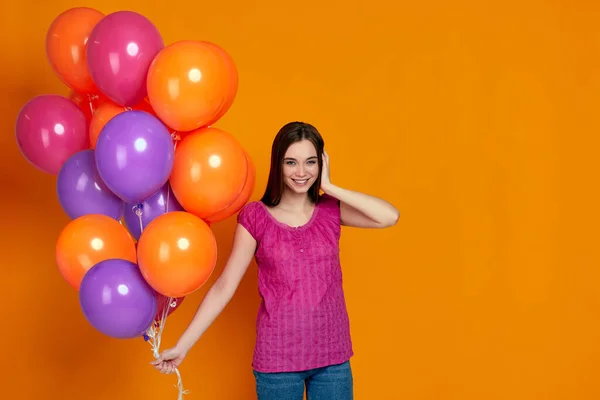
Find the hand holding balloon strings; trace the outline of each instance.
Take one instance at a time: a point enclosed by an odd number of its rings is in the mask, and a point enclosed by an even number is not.
[[[132,206],[131,209],[137,218],[139,223],[139,235],[135,234],[139,239],[144,231],[144,219],[149,224],[156,215],[156,205],[160,203],[162,208],[162,202],[156,199],[164,196],[166,191],[166,201],[164,201],[164,214],[168,213],[171,205],[175,212],[182,210],[181,206],[177,203],[176,199],[170,199],[170,193],[171,189],[168,180],[165,185],[159,191],[149,198]],[[166,324],[167,316],[171,313],[168,311],[177,307],[177,302],[184,300],[167,296],[166,301],[162,305],[159,301],[158,316],[153,322],[143,336],[145,341],[149,341],[155,359],[158,359],[160,355],[160,349],[162,334]],[[177,367],[173,369],[177,376],[177,384],[175,385],[178,390],[178,400],[182,400],[184,395],[190,391],[184,390],[180,373]],[[144,213],[144,208],[145,204],[151,210],[145,217]],[[132,226],[131,222],[127,224],[128,217],[126,217],[126,225]]]
[[[144,336],[144,340],[149,342],[152,348],[153,354],[156,360],[160,357],[160,348],[162,336],[166,322],[167,317],[169,313],[169,308],[177,306],[177,300],[169,296],[161,311],[160,320],[154,322],[150,327]],[[138,218],[140,229],[140,234],[144,231],[143,221],[143,203],[139,203],[132,207],[132,210]],[[174,370],[177,376],[177,384],[175,385],[178,389],[178,400],[182,400],[183,395],[190,393],[183,388],[181,374],[176,366]],[[167,198],[165,204],[165,214],[169,212],[170,194],[171,189],[169,184],[167,181]],[[175,131],[172,135],[174,142],[174,149],[179,139],[179,136]]]
[[[155,359],[160,358],[160,348],[162,335],[165,325],[169,307],[176,307],[176,300],[170,297],[162,310],[160,321],[153,323],[144,336],[144,339],[150,343]],[[177,382],[176,386],[178,389],[178,400],[182,400],[184,395],[189,393],[189,391],[184,389],[182,382],[181,375],[176,365],[173,369],[177,376]]]

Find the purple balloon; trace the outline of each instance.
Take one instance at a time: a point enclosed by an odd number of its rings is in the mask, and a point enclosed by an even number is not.
[[[177,211],[185,211],[175,197],[168,182],[160,190],[150,197],[139,204],[125,203],[123,212],[125,224],[131,234],[138,240],[141,236],[140,219],[136,213],[136,208],[141,207],[141,216],[143,230],[147,227],[149,223],[157,217],[164,214],[168,212]],[[168,199],[168,207],[167,206],[167,197]]]
[[[102,93],[117,104],[124,106],[134,106],[140,102],[147,96],[146,77],[150,66],[154,58],[164,47],[164,42],[157,28],[144,16],[132,11],[119,11],[110,14],[99,21],[92,31],[89,38],[86,51],[88,67],[92,78]]]
[[[152,323],[157,311],[157,292],[149,286],[143,277],[137,265],[129,261],[121,259],[109,259],[96,264],[85,274],[80,287],[79,294],[80,306],[86,318],[92,326],[102,333],[113,338],[125,339],[137,337],[144,334]]]
[[[81,216],[89,214],[102,214],[110,217],[116,220],[120,220],[122,213],[123,201],[112,193],[106,186],[100,177],[97,171],[95,162],[94,151],[88,149],[77,153],[70,157],[63,165],[58,175],[57,182],[57,191],[58,199],[63,209],[70,218],[75,219]]]
[[[79,151],[89,148],[87,121],[82,111],[71,101],[63,96],[55,95],[41,95],[35,97],[26,103],[20,111],[16,121],[15,133],[18,147],[27,161],[40,170],[53,175],[57,175],[61,167],[68,158]]]
[[[102,130],[98,138],[95,151],[96,165],[101,178],[111,191],[126,202],[136,204],[148,198],[158,191],[168,181],[174,162],[174,147],[169,131],[160,120],[146,112],[133,110],[119,114],[111,119]]]

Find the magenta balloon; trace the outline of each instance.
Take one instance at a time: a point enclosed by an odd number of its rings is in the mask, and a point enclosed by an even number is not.
[[[47,173],[56,175],[68,158],[80,151],[89,148],[87,121],[82,111],[71,101],[63,96],[55,95],[40,95],[32,99],[23,106],[17,117],[15,131],[17,144],[23,156],[35,167]]]
[[[153,322],[157,312],[157,303],[158,293],[154,291],[144,279],[137,265],[129,261],[120,259],[108,259],[94,265],[84,276],[80,286],[79,295],[80,305],[84,315],[90,324],[103,334],[114,338],[125,339],[139,337],[143,335]]]
[[[141,102],[147,95],[146,78],[150,65],[155,57],[164,46],[163,40],[157,28],[146,17],[131,11],[120,11],[109,14],[105,17],[95,26],[90,35],[87,45],[87,57],[88,67],[93,80],[102,93],[117,104],[124,106],[133,106]]]

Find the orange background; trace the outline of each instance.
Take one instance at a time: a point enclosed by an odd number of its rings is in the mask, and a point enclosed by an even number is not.
[[[55,2],[3,2],[0,25],[2,60],[0,68],[2,227],[2,291],[4,295],[0,397],[26,399],[176,399],[175,377],[157,374],[149,364],[152,352],[143,340],[120,341],[102,336],[89,325],[80,311],[77,295],[59,275],[54,258],[55,241],[68,220],[58,204],[53,177],[34,170],[19,153],[14,136],[14,122],[20,107],[35,94],[68,92],[51,71],[44,50],[45,33],[52,20],[65,9],[83,4],[107,13],[125,8],[143,13],[157,25],[167,43],[183,39],[208,39],[224,47],[234,58],[240,72],[240,92],[231,110],[217,125],[237,135],[257,165],[257,184],[253,199],[259,198],[266,182],[271,141],[280,126],[293,119],[311,122],[323,132],[332,163],[332,180],[338,185],[385,197],[402,211],[398,226],[384,231],[343,230],[342,260],[356,356],[353,360],[357,399],[453,399],[468,400],[597,399],[600,395],[600,284],[598,171],[600,82],[600,3],[589,1],[522,1],[486,2],[470,0],[426,2],[358,1],[107,1]],[[257,306],[256,268],[253,264],[231,303],[189,355],[182,368],[184,386],[192,392],[185,399],[255,399],[251,362]],[[163,346],[171,346],[189,321],[208,286],[188,298],[167,322]],[[219,244],[219,260],[213,283],[229,253],[235,218],[213,225]]]

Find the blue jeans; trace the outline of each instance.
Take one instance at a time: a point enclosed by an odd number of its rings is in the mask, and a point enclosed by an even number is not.
[[[351,367],[349,361],[341,364],[297,372],[269,373],[262,373],[254,370],[258,400],[303,400],[305,388],[306,388],[307,400],[353,400],[353,380]]]

